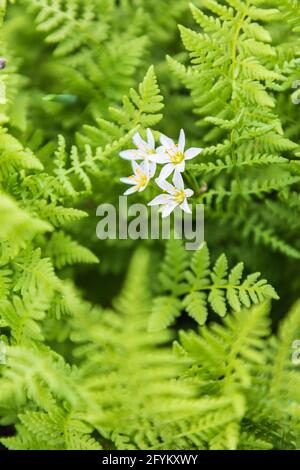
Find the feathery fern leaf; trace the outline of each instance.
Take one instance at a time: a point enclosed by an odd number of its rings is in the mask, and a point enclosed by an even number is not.
[[[184,252],[183,245],[179,251],[173,241],[169,243],[166,259],[162,267],[162,279],[167,279],[166,283],[162,283],[162,288],[166,293],[170,292],[170,296],[158,297],[154,302],[153,310],[150,320],[150,330],[158,330],[173,323],[176,317],[180,316],[180,310],[183,309],[202,326],[206,322],[209,307],[221,317],[225,316],[229,309],[240,311],[242,306],[248,308],[253,304],[261,303],[266,299],[278,299],[278,295],[272,286],[264,279],[260,279],[260,273],[254,273],[249,275],[242,281],[244,267],[243,263],[238,263],[228,274],[228,262],[224,254],[219,257],[213,267],[211,267],[207,245],[203,244],[193,255],[190,264],[190,268],[184,271],[178,261],[176,265],[179,269],[180,281],[185,275],[185,282],[172,284],[172,277],[167,278],[167,273],[173,274],[170,260],[180,258],[180,252]],[[181,307],[178,297],[182,298]]]

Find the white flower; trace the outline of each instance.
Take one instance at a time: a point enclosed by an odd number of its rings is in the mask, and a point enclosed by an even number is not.
[[[148,127],[147,131],[147,141],[143,140],[138,132],[133,136],[133,141],[137,148],[138,149],[132,149],[121,151],[119,155],[124,159],[133,161],[138,160],[144,160],[149,162],[149,166],[154,173],[156,169],[156,163],[150,162],[149,160],[151,156],[156,155],[155,144],[155,140],[153,136],[152,132]]]
[[[149,166],[149,164],[146,160],[139,165],[134,161],[132,161],[132,167],[135,174],[129,177],[121,178],[120,177],[120,181],[126,184],[133,185],[123,193],[124,195],[128,195],[136,192],[140,192],[144,190],[147,186],[150,180],[154,175],[153,166]]]
[[[193,191],[190,189],[184,189],[184,184],[183,179],[180,173],[174,171],[173,180],[173,186],[165,180],[160,178],[160,177],[155,180],[158,186],[166,192],[166,193],[159,195],[147,204],[150,205],[161,205],[162,217],[167,217],[178,205],[184,212],[191,213],[191,211],[188,205],[187,198],[193,195]]]
[[[160,139],[162,146],[157,148],[156,155],[150,155],[149,158],[154,162],[162,164],[166,164],[161,171],[159,178],[161,179],[165,179],[174,171],[182,173],[185,169],[185,161],[193,158],[197,156],[203,149],[193,147],[185,151],[185,133],[181,128],[178,144],[176,145],[173,140],[162,134]]]

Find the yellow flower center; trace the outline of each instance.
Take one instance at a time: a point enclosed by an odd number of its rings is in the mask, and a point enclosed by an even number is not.
[[[184,154],[182,152],[178,151],[170,155],[171,162],[175,164],[177,164],[181,163],[184,159]]]
[[[142,158],[142,159],[146,159],[147,157],[147,155],[151,155],[156,153],[157,152],[153,149],[144,148],[143,151],[144,152],[138,152],[138,151],[136,152],[138,156]]]
[[[139,189],[147,184],[147,175],[142,172],[142,171],[138,169],[137,172],[137,176],[132,176],[131,178],[136,182]]]
[[[181,203],[183,202],[186,196],[185,197],[185,193],[184,190],[178,190],[173,197],[173,198],[176,202]]]

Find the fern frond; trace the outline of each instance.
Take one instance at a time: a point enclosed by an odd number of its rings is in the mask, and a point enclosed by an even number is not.
[[[31,207],[36,213],[39,218],[44,219],[49,222],[52,226],[56,227],[60,227],[82,219],[89,215],[85,212],[76,208],[69,207],[65,207],[54,203],[47,204],[45,200],[33,201],[33,207]]]
[[[64,1],[64,0],[35,0],[30,3],[30,7],[36,15],[37,30],[46,34],[46,41],[51,44],[56,44],[54,54],[60,57],[65,56],[78,51],[79,49],[87,44],[96,44],[102,41],[106,38],[107,26],[105,22],[101,24],[95,22],[97,14],[97,8],[101,6],[90,2],[86,3],[79,0]],[[108,2],[102,2],[101,14],[105,17],[105,11],[108,7]]]
[[[41,170],[44,168],[40,162],[29,149],[25,150],[21,144],[13,137],[7,133],[5,129],[1,128],[0,133],[0,180],[3,180],[9,177],[12,171],[18,171],[21,169],[32,169]]]
[[[47,232],[53,230],[52,226],[48,223],[37,218],[32,217],[29,213],[21,209],[18,205],[12,198],[2,194],[0,197],[0,213],[1,219],[0,238],[2,241],[7,240],[13,240],[15,244],[21,247],[26,246],[26,241],[30,240],[36,236],[36,234]]]
[[[47,245],[46,254],[53,260],[54,266],[60,269],[67,265],[71,265],[77,263],[98,263],[99,261],[97,257],[88,249],[80,245],[74,240],[63,232],[57,232],[52,235],[50,242]]]
[[[65,138],[60,137],[55,162],[55,175],[60,183],[71,197],[75,197],[77,193],[80,194],[76,186],[76,180],[80,182],[86,192],[91,192],[91,180],[90,175],[96,176],[103,173],[114,174],[114,168],[119,159],[113,159],[122,148],[126,147],[139,127],[145,127],[154,125],[161,119],[162,115],[158,113],[163,107],[162,101],[153,66],[151,66],[139,87],[139,92],[131,89],[129,95],[123,98],[123,106],[119,108],[110,108],[110,112],[113,122],[102,119],[97,120],[98,128],[89,125],[84,127],[84,133],[78,136],[78,141],[83,151],[83,158],[79,156],[79,148],[73,145],[69,159],[66,150]]]
[[[277,1],[276,8],[237,1],[224,3],[204,0],[199,7],[191,6],[193,16],[199,26],[197,31],[180,25],[180,32],[183,43],[190,56],[190,65],[183,65],[173,59],[168,59],[170,69],[190,92],[199,128],[198,140],[200,145],[205,147],[199,160],[188,164],[187,168],[196,175],[199,182],[199,201],[208,203],[208,218],[223,227],[228,221],[227,212],[236,213],[245,226],[249,216],[260,218],[259,225],[264,224],[263,207],[264,201],[272,201],[273,191],[280,191],[283,164],[290,173],[284,181],[293,180],[294,170],[288,160],[294,161],[298,154],[297,131],[284,132],[282,115],[277,114],[278,104],[288,100],[284,93],[291,85],[297,59],[297,54],[294,49],[287,56],[272,43],[273,30],[264,24],[278,21],[280,10],[287,12],[290,8],[287,4],[280,6]],[[281,249],[275,239],[280,240],[282,236],[274,219],[269,218],[271,226],[269,238],[274,235],[274,243],[263,243],[263,237],[256,236],[256,242],[278,249],[288,256],[294,256],[297,251],[296,247],[286,248],[290,243],[283,237]],[[241,201],[244,197],[250,202],[250,194],[246,188],[248,177],[253,182],[258,181],[255,191],[262,202],[258,211],[258,204],[241,205]],[[207,194],[201,194],[200,187],[208,182],[210,188]],[[259,171],[259,165],[264,165],[264,172]],[[278,57],[281,53],[284,58],[278,62]],[[259,195],[265,188],[267,194]],[[228,205],[222,204],[228,197]],[[232,177],[234,181],[230,182],[228,177]],[[212,204],[214,194],[216,203]],[[290,128],[290,124],[286,122],[286,127]]]
[[[80,344],[77,349],[77,355],[83,359],[82,376],[87,394],[95,398],[94,390],[102,391],[97,396],[105,412],[104,421],[97,422],[97,417],[91,417],[95,425],[100,426],[103,432],[118,446],[129,448],[139,448],[143,445],[150,447],[159,439],[160,425],[163,426],[161,412],[156,408],[159,402],[164,399],[170,412],[175,413],[176,406],[172,411],[172,400],[183,400],[192,395],[193,391],[183,384],[180,386],[168,379],[175,378],[179,367],[165,345],[172,338],[168,331],[154,333],[147,331],[149,311],[149,287],[148,272],[149,254],[143,250],[136,253],[132,260],[123,290],[114,303],[115,311],[93,311],[88,315],[75,316],[75,328],[72,339]],[[91,371],[98,369],[97,378]],[[127,399],[135,394],[135,401]],[[157,422],[157,428],[153,425]]]
[[[230,308],[236,311],[240,311],[242,306],[248,308],[253,304],[261,303],[266,299],[278,299],[278,295],[272,286],[264,279],[260,279],[260,273],[249,274],[242,282],[242,276],[244,267],[243,263],[238,263],[228,274],[228,263],[225,254],[219,257],[213,267],[211,267],[208,248],[204,243],[192,257],[189,269],[185,271],[186,283],[174,285],[169,297],[158,297],[154,302],[153,311],[150,320],[151,330],[158,330],[173,323],[175,318],[179,316],[180,310],[178,298],[184,294],[182,301],[182,308],[195,320],[201,325],[206,322],[209,307],[221,317],[225,316]],[[179,253],[171,242],[168,247],[169,253],[162,268],[162,273],[171,272],[169,260],[172,252]],[[162,289],[168,292],[168,285],[162,284]]]

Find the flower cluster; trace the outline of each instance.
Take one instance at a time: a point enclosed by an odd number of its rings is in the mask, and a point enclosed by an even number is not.
[[[203,150],[200,148],[190,148],[185,151],[185,134],[183,130],[180,131],[179,139],[177,144],[171,139],[161,133],[160,140],[161,146],[155,148],[155,139],[150,129],[147,129],[147,141],[143,140],[138,132],[132,137],[136,148],[120,152],[120,156],[125,159],[131,161],[134,174],[126,178],[121,178],[122,182],[131,186],[125,191],[124,195],[127,195],[145,190],[148,185],[155,175],[158,163],[163,165],[159,175],[155,180],[156,184],[163,192],[150,201],[147,205],[159,205],[162,213],[162,217],[166,217],[178,206],[187,213],[191,212],[188,204],[187,199],[193,195],[192,189],[184,188],[184,183],[182,174],[185,170],[186,161],[195,157]],[[172,184],[166,180],[172,175]]]

